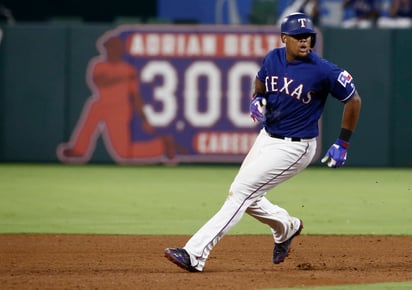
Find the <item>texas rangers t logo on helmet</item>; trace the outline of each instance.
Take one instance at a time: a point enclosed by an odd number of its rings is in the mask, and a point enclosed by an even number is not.
[[[307,19],[305,18],[299,18],[298,21],[301,25],[302,28],[306,27],[306,23]]]

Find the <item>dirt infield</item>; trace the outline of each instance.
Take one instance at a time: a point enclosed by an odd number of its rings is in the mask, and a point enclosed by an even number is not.
[[[406,281],[412,281],[412,237],[383,236],[299,236],[293,242],[292,251],[288,259],[281,265],[271,264],[272,240],[271,236],[226,236],[213,251],[203,273],[189,273],[182,270],[163,257],[163,248],[182,246],[188,237],[180,236],[139,236],[97,235],[0,235],[0,289],[208,289],[255,289],[302,286],[352,284]]]

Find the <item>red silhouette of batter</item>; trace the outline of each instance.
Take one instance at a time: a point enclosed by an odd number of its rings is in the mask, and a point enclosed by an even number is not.
[[[146,118],[143,108],[143,102],[138,85],[139,81],[136,69],[131,65],[122,59],[125,47],[120,37],[113,36],[105,40],[101,48],[102,55],[91,61],[89,68],[91,77],[89,85],[93,93],[86,101],[79,119],[68,143],[60,144],[57,149],[57,156],[62,162],[77,163],[84,163],[89,161],[94,151],[97,140],[101,133],[108,152],[117,163],[150,162],[168,161],[174,158],[176,153],[175,144],[171,135],[163,136],[156,135],[155,130]],[[133,141],[131,130],[135,130],[133,134]]]

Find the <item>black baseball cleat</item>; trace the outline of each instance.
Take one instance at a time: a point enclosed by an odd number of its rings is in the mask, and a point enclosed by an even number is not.
[[[293,238],[299,235],[301,232],[303,228],[303,224],[302,220],[300,220],[300,224],[298,229],[295,234],[292,235],[289,239],[282,243],[276,244],[276,242],[274,247],[273,254],[273,262],[274,264],[278,264],[284,262],[284,261],[288,255],[290,250],[290,246]]]
[[[186,250],[182,248],[165,248],[164,253],[165,257],[172,262],[183,269],[190,272],[201,272],[195,268],[191,265],[190,257]]]

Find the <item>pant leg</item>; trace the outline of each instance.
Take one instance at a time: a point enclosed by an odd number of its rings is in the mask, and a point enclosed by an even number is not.
[[[300,220],[297,218],[289,215],[288,211],[276,205],[272,204],[265,196],[260,200],[253,204],[247,209],[247,213],[261,222],[268,225],[271,229],[274,239],[275,243],[281,243],[290,238],[296,231],[300,225]]]
[[[270,202],[265,196],[267,192],[296,175],[306,168],[312,160],[316,152],[316,140],[300,142],[293,142],[271,138],[270,139],[267,151],[263,150],[264,154],[262,154],[268,161],[266,162],[260,157],[255,165],[252,163],[246,166],[246,169],[241,171],[235,180],[235,186],[239,188],[237,191],[247,190],[247,184],[259,184],[260,179],[260,187],[255,194],[259,196],[254,203],[250,204],[246,212],[261,222],[268,225],[271,229],[276,243],[281,243],[290,238],[296,231],[300,224],[300,219],[290,216],[286,210]],[[274,168],[265,170],[265,166],[270,166],[271,164]]]
[[[229,190],[229,196],[219,211],[196,233],[192,237],[186,244],[184,248],[191,255],[192,265],[201,271],[212,249],[219,241],[232,227],[238,223],[245,212],[252,204],[262,200],[266,192],[295,175],[305,168],[311,162],[316,150],[316,141],[304,142],[291,142],[269,137],[266,132],[262,131],[244,161]],[[273,228],[276,232],[278,242],[284,240],[290,232],[288,229],[292,227],[291,223],[283,219],[272,219],[277,221],[278,225],[274,224]],[[281,226],[285,229],[280,230]],[[258,212],[254,215],[258,216]],[[297,220],[293,220],[295,224]]]

